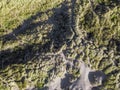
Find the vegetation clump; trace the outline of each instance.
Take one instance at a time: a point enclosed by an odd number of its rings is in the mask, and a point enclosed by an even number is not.
[[[68,78],[68,80],[71,80],[70,85],[81,76],[80,72],[81,72],[79,63],[82,61],[86,63],[89,67],[93,69],[100,70],[105,74],[107,78],[98,88],[105,90],[119,89],[120,55],[120,0],[1,0],[0,3],[0,63],[0,89],[9,90],[15,86],[14,88],[22,90],[22,89],[35,88],[43,89],[49,83],[53,80],[57,78],[61,80]],[[65,54],[62,57],[61,53]],[[62,81],[59,84],[61,85]]]

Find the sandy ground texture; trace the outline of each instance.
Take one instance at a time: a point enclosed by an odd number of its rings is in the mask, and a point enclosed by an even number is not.
[[[47,90],[99,90],[99,88],[96,88],[101,85],[102,85],[102,83],[105,79],[105,74],[101,71],[99,71],[93,70],[86,65],[83,61],[80,61],[80,68],[79,66],[80,72],[80,77],[73,82],[70,82],[70,78],[69,80],[70,75],[67,76],[67,72],[65,71],[64,70],[63,76],[59,77],[57,77],[50,82],[47,87]],[[67,63],[71,63],[69,61],[65,64],[67,65]],[[68,77],[65,77],[66,76]],[[95,88],[97,89],[94,89]]]

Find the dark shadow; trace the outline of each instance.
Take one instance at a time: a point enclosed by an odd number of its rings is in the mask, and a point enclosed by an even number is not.
[[[89,80],[91,84],[99,83],[100,81],[103,82],[106,78],[105,74],[101,71],[92,71],[94,72],[89,72],[88,77]]]
[[[41,21],[36,23],[33,23],[33,21],[37,19],[39,17],[41,17],[45,12],[48,16],[48,12],[53,11],[54,11],[54,7],[53,9],[48,10],[44,12],[39,12],[36,14],[32,16],[26,20],[23,21],[23,23],[13,30],[14,31],[10,33],[0,37],[1,38],[7,40],[14,38],[15,38],[14,33],[16,36],[22,33],[26,33],[26,30],[30,29],[31,30],[37,27],[38,26],[48,23],[49,20],[42,22]]]
[[[94,87],[90,90],[101,90],[97,87]]]
[[[47,35],[47,38],[49,38],[49,41],[44,44],[39,43],[37,44],[27,44],[19,46],[14,47],[16,48],[4,50],[0,51],[0,68],[2,68],[2,69],[10,65],[15,64],[24,64],[28,62],[28,60],[33,60],[31,59],[38,56],[35,55],[37,51],[38,53],[39,51],[39,55],[42,53],[50,52],[51,45],[53,45],[53,46],[52,50],[55,51],[59,50],[62,46],[63,45],[69,40],[67,37],[69,35],[71,35],[70,25],[69,22],[70,14],[68,10],[71,8],[67,6],[68,4],[67,0],[66,0],[58,6],[61,6],[58,8],[54,8],[45,12],[40,12],[35,15],[32,16],[26,20],[24,22],[22,25],[20,25],[10,33],[1,37],[0,37],[3,41],[3,43],[8,41],[11,40],[16,40],[16,37],[14,36],[18,36],[22,34],[24,35],[27,34],[33,35],[31,34],[34,33],[33,30],[34,29],[39,26],[41,26],[45,24],[52,24],[53,26],[51,32],[50,31]],[[47,19],[49,20],[44,21],[40,21],[36,23],[34,23],[32,22],[38,18],[36,17],[42,17],[40,16],[44,13],[48,14],[50,10],[51,12],[52,10],[53,14],[52,16]],[[34,49],[37,48],[39,49]]]
[[[54,13],[54,14],[51,18],[53,19],[54,27],[51,33],[50,34],[51,38],[50,36],[51,40],[52,43],[53,41],[53,46],[54,50],[52,51],[56,52],[55,51],[60,49],[64,44],[66,44],[67,41],[69,41],[69,38],[66,38],[73,33],[71,32],[70,28],[70,24],[69,23],[70,17],[70,13],[67,11],[71,8],[70,7],[66,5],[68,4],[67,0],[65,0],[64,5],[63,3],[61,9],[58,8]]]
[[[110,39],[108,44],[107,47],[109,51],[112,49],[116,49],[117,53],[115,54],[120,54],[120,40],[112,38],[113,39]]]
[[[28,62],[28,60],[33,60],[31,59],[36,57],[37,58],[36,54],[35,56],[36,52],[39,52],[39,54],[47,52],[50,46],[50,42],[49,42],[43,45],[36,44],[32,45],[27,45],[23,47],[24,48],[19,47],[15,50],[10,49],[3,51],[0,52],[0,59],[1,57],[0,64],[0,68],[4,68],[8,66],[8,65],[17,64],[22,64],[20,63],[24,64]],[[35,48],[37,47],[40,49],[36,50],[33,48]]]
[[[73,75],[69,74],[65,74],[65,79],[64,77],[61,81],[61,89],[64,90],[68,90],[70,85],[73,83],[70,83],[70,79],[73,78]]]
[[[109,11],[107,7],[104,3],[102,3],[98,4],[95,8],[95,12],[97,15],[101,15],[104,14]]]
[[[104,82],[106,81],[107,77],[102,71],[91,71],[93,72],[89,72],[88,77],[89,80],[92,85],[96,85],[97,84],[99,86],[93,86],[91,90],[101,90],[101,86],[102,87]]]
[[[105,2],[107,1],[102,1],[97,5],[96,6],[94,10],[95,10],[96,14],[100,15],[104,14],[110,10],[108,8],[112,9],[116,6],[119,6],[120,4],[120,0],[108,0],[110,1]]]

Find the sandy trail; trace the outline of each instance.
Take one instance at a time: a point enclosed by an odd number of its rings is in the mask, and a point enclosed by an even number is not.
[[[80,65],[79,67],[80,71],[80,75],[81,75],[78,79],[70,84],[70,83],[69,79],[66,78],[69,78],[65,76],[68,74],[66,69],[64,66],[63,71],[63,73],[61,77],[57,77],[48,84],[48,90],[67,90],[66,87],[69,87],[69,90],[92,90],[92,89],[95,85],[96,84],[92,84],[90,83],[95,82],[95,80],[94,75],[95,75],[98,81],[97,81],[98,83],[102,81],[103,77],[103,73],[101,71],[97,71],[93,70],[87,66],[84,62],[79,60],[80,61]],[[74,65],[72,62],[66,59],[63,53],[59,54],[62,56],[60,57],[63,57],[64,64],[68,65],[66,64],[70,63],[72,67],[73,64]]]

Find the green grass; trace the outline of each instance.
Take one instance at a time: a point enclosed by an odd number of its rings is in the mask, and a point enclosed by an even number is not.
[[[30,22],[29,23],[35,24],[41,22],[43,22],[43,24],[38,26],[34,27],[34,29],[29,28],[25,30],[25,32],[21,34],[19,33],[17,37],[20,40],[15,40],[11,38],[9,39],[11,40],[4,40],[0,38],[0,51],[5,50],[12,49],[10,50],[17,51],[19,49],[20,49],[19,53],[23,48],[24,50],[24,46],[23,45],[19,45],[21,44],[20,41],[24,42],[22,43],[27,45],[29,45],[27,46],[34,44],[32,45],[40,44],[38,45],[45,44],[43,43],[48,41],[43,41],[42,39],[46,37],[46,33],[48,33],[49,28],[53,27],[50,25],[45,24],[43,27],[45,20],[49,20],[47,19],[52,16],[53,12],[52,9],[58,7],[58,5],[62,3],[63,0],[0,0],[0,37],[1,37],[10,33],[18,27],[18,26],[23,24],[25,20],[27,20],[32,17],[30,16],[34,16],[38,13],[42,12],[46,12],[48,10],[52,10],[46,13],[48,14],[44,13],[40,16],[36,17],[37,18]],[[22,82],[16,82],[18,85],[20,89],[25,88],[27,83],[25,80],[22,84]],[[40,80],[42,81],[36,83],[37,87],[41,88],[44,84],[44,80]],[[41,72],[40,73],[39,78],[42,79],[47,77],[47,75]],[[16,81],[21,79],[21,75],[22,74],[18,73],[15,76]],[[7,90],[6,88],[4,89],[2,82],[0,80],[0,89],[2,90],[2,89]],[[7,55],[7,59],[8,58],[12,56],[15,57],[17,54],[13,53],[15,54],[9,55],[11,56]],[[17,70],[19,71],[20,69],[20,65],[18,65],[19,67],[16,67],[16,70],[13,70],[13,72]],[[23,57],[23,54],[25,53],[20,53],[21,57]],[[5,70],[7,73],[9,69],[9,68]],[[39,47],[37,46],[33,48],[35,49]],[[36,78],[35,76],[30,78],[32,78],[32,79]],[[2,42],[5,41],[4,43]],[[4,71],[3,69],[1,70]],[[37,74],[36,77],[38,74],[37,72]],[[8,73],[7,75],[9,76]],[[32,34],[31,32],[32,30]],[[2,72],[4,73],[6,72]],[[10,72],[9,74],[11,74]],[[1,75],[0,77],[2,77]]]
[[[81,12],[79,17],[80,19],[80,24],[79,24],[81,28],[82,29],[87,31],[87,33],[91,33],[91,38],[93,38],[96,43],[96,45],[108,45],[108,41],[112,38],[116,39],[120,39],[120,17],[119,19],[120,15],[120,7],[119,3],[117,6],[117,0],[113,1],[107,0],[96,0],[98,1],[94,2],[93,8],[93,12],[91,6],[92,7],[89,3],[85,3],[85,2],[80,5],[82,6],[80,10],[82,10],[79,12]],[[95,14],[93,13],[94,10]],[[113,6],[110,6],[111,5]],[[83,7],[85,8],[82,8]]]
[[[3,36],[10,33],[19,26],[23,24],[24,21],[32,17],[30,17],[36,15],[37,13],[44,12],[48,10],[51,10],[51,11],[48,12],[48,15],[45,14],[45,13],[43,13],[41,16],[38,16],[37,18],[27,24],[32,23],[32,24],[38,23],[38,22],[43,22],[49,18],[53,13],[51,9],[52,9],[58,6],[60,3],[62,3],[63,0],[34,0],[34,1],[33,0],[28,0],[26,1],[26,0],[2,0],[0,1],[0,36]],[[0,50],[12,49],[15,48],[16,46],[19,46],[19,44],[21,44],[21,42],[20,41],[21,40],[23,42],[23,44],[33,44],[33,43],[40,43],[40,42],[43,42],[41,41],[43,36],[44,37],[44,34],[45,32],[43,32],[43,31],[46,31],[44,30],[42,31],[41,26],[34,27],[34,29],[32,29],[33,32],[32,34],[27,34],[32,32],[29,32],[29,31],[31,31],[31,30],[25,30],[28,31],[28,32],[25,32],[24,34],[20,34],[16,37],[19,38],[20,40],[13,40],[12,39],[3,43],[3,40],[0,39]],[[48,28],[50,27],[50,25],[46,26]],[[36,36],[38,36],[39,38],[36,39]],[[39,31],[36,33],[36,31]],[[41,32],[43,32],[43,34]],[[51,2],[52,2],[52,3]],[[42,34],[42,35],[41,34]],[[28,39],[29,38],[29,39]]]
[[[63,1],[64,0],[1,0],[0,3],[0,36],[3,35],[4,35],[11,32],[11,31],[19,25],[22,24],[23,21],[33,15],[37,13],[38,12],[43,12],[49,10],[47,9],[51,9],[55,7]]]
[[[20,58],[24,59],[26,54],[26,52],[31,52],[30,56],[26,58],[31,60],[36,56],[35,54],[42,48],[42,44],[44,47],[48,41],[49,43],[49,37],[48,33],[51,32],[48,30],[53,30],[52,26],[54,25],[52,24],[47,23],[49,24],[44,23],[55,13],[51,9],[58,7],[64,0],[0,0],[0,37],[1,37],[10,33],[16,28],[20,25],[21,25],[27,20],[38,13],[42,12],[46,12],[47,10],[51,10],[50,12],[44,13],[28,23],[29,24],[27,29],[22,33],[18,33],[17,38],[19,38],[19,40],[15,40],[11,38],[10,37],[10,41],[9,38],[2,40],[0,38],[0,51],[4,50],[6,51],[10,49],[10,53],[4,53],[7,55],[3,55],[2,60],[7,59],[7,60],[11,60],[15,58],[16,61],[20,59]],[[109,41],[113,38],[119,40],[120,38],[120,5],[117,4],[116,0],[112,0],[112,3],[108,0],[98,0],[94,1],[93,12],[90,3],[86,0],[77,0],[82,3],[77,5],[76,6],[76,13],[79,17],[80,22],[78,24],[80,28],[79,30],[85,30],[90,37],[94,41],[96,45],[100,46],[101,45],[109,45]],[[78,47],[80,48],[75,48],[74,51],[77,51],[77,49],[83,49],[85,50],[86,57],[85,58],[83,54],[80,58],[83,56],[83,60],[86,60],[89,55],[90,59],[95,61],[96,62],[92,63],[93,67],[97,69],[104,69],[104,67],[109,65],[110,63],[109,61],[105,60],[101,63],[100,67],[96,67],[99,63],[101,59],[102,55],[97,55],[96,57],[96,51],[93,51],[88,49],[84,49],[85,48],[83,47]],[[5,70],[1,69],[4,71],[1,75],[2,77],[6,76],[4,74],[7,76],[14,74],[12,73],[16,71],[15,80],[17,80],[21,82],[17,82],[18,85],[21,89],[26,87],[27,83],[25,80],[22,82],[20,80],[23,73],[16,73],[19,71],[25,71],[21,68],[26,69],[22,67],[20,65],[11,71],[10,67],[8,65]],[[43,73],[42,69],[36,74],[30,73],[27,75],[32,79],[35,84],[36,87],[41,88],[43,87],[45,83],[45,79],[48,78],[47,72]],[[70,68],[69,72],[75,76],[73,77],[79,77],[79,71],[76,69],[71,70]],[[107,74],[115,70],[112,66],[106,70],[103,71]],[[67,56],[69,56],[73,58],[75,58],[77,54],[75,53],[73,54]],[[4,89],[3,85],[1,83],[0,86],[0,90]],[[35,25],[36,23],[42,23],[42,25]],[[36,26],[32,28],[28,27],[33,25],[34,25]],[[46,70],[50,70],[51,65],[48,69],[46,66]],[[65,45],[60,49],[64,50],[62,49],[67,46]],[[58,76],[61,76],[62,73],[58,73]],[[80,12],[78,15],[78,10],[80,10]],[[103,8],[105,10],[100,10]],[[72,44],[71,48],[74,46]],[[112,7],[108,6],[112,5]],[[80,9],[78,8],[80,5]],[[31,68],[33,67],[29,65]],[[38,78],[38,80],[34,79]],[[97,13],[92,13],[95,12]],[[108,86],[111,88],[109,85]]]

